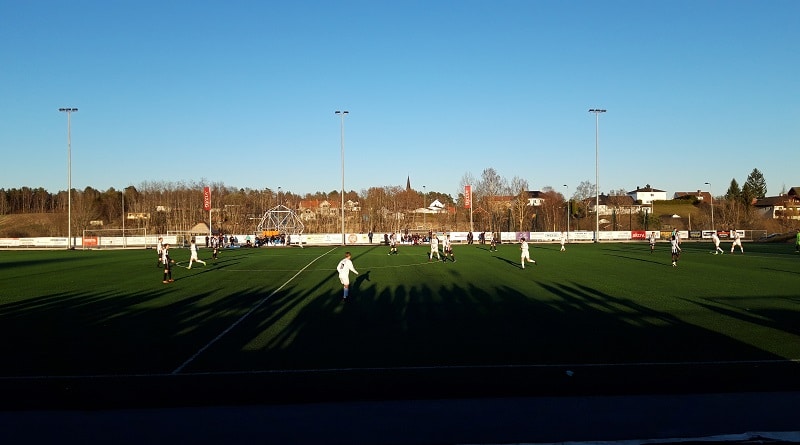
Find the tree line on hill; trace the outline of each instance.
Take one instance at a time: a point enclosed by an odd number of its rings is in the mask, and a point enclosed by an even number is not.
[[[437,230],[446,231],[459,230],[494,231],[563,231],[569,221],[572,230],[593,230],[593,218],[589,202],[594,195],[594,184],[583,180],[569,200],[550,185],[537,192],[537,205],[532,206],[528,182],[518,176],[508,180],[492,168],[486,168],[478,178],[466,173],[461,179],[461,191],[465,185],[472,185],[472,209],[466,209],[463,191],[455,197],[441,192],[414,190],[410,185],[375,187],[359,191],[345,191],[345,220],[347,233],[372,231],[379,233]],[[266,211],[280,204],[296,211],[309,213],[304,220],[306,233],[338,233],[341,229],[341,195],[339,191],[298,194],[285,190],[237,188],[203,180],[199,182],[148,181],[119,190],[112,188],[102,191],[89,187],[71,192],[72,225],[74,233],[93,228],[147,228],[149,233],[165,233],[169,231],[189,231],[199,222],[209,222],[209,212],[203,210],[203,187],[211,189],[211,228],[224,233],[252,233]],[[732,226],[757,228],[758,217],[752,210],[753,199],[765,196],[766,183],[762,174],[755,168],[741,189],[734,178],[725,196],[713,198],[720,223]],[[68,192],[50,193],[42,188],[0,189],[0,215],[27,213],[49,213],[66,215],[69,205]],[[636,228],[632,216],[625,229],[655,228],[655,215],[636,214]],[[66,232],[66,217],[48,233],[24,236],[63,236]],[[441,202],[446,209],[435,213],[417,211],[435,200]],[[304,207],[303,203],[326,201],[330,204],[327,212]],[[624,196],[625,190],[612,191],[610,196]],[[707,206],[704,213],[710,213],[708,203],[694,203]]]

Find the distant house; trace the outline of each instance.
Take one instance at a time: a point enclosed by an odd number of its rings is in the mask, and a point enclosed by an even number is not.
[[[667,200],[667,192],[653,188],[648,184],[644,187],[639,187],[635,190],[627,193],[627,195],[632,197],[634,201],[642,202],[641,204],[651,205],[654,201]]]
[[[499,196],[494,196],[487,199],[491,208],[496,210],[505,209],[511,207],[519,195],[501,195]],[[540,191],[526,191],[527,199],[527,206],[534,207],[542,206],[545,201],[544,193]]]
[[[786,194],[777,196],[760,198],[755,201],[754,206],[763,216],[775,219],[784,218],[796,220],[800,219],[800,187],[793,187]]]
[[[323,201],[314,199],[310,200],[301,200],[298,205],[298,210],[303,211],[309,210],[316,213],[319,208],[320,210]],[[324,201],[328,207],[327,201]]]
[[[444,211],[445,207],[445,205],[437,199],[435,199],[432,203],[428,205],[427,209],[433,212],[440,212]]]
[[[713,200],[710,192],[701,191],[701,190],[690,192],[675,192],[672,199],[689,199],[692,197],[696,198],[698,201],[708,203],[710,204]]]
[[[584,200],[585,203],[590,212],[594,213],[596,209],[599,199],[599,206],[597,209],[600,215],[610,215],[615,213],[620,214],[625,214],[638,212],[642,206],[638,203],[629,195],[611,196],[602,194],[597,197],[591,197]]]
[[[542,205],[545,200],[543,196],[543,192],[536,190],[538,191],[527,191],[528,197],[528,206],[537,207]]]
[[[342,209],[338,206],[333,205],[327,200],[318,200],[313,199],[300,201],[297,209],[300,219],[307,221],[316,219],[319,217],[338,215]],[[346,212],[357,212],[361,210],[360,204],[351,200],[347,200],[344,204],[344,208]]]

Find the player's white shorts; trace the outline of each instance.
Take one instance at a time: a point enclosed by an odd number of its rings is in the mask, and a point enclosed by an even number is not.
[[[349,278],[349,274],[345,275],[339,275],[340,283],[341,281],[342,285],[347,286],[350,284]]]
[[[198,261],[198,255],[196,251],[191,253],[190,262],[191,260]]]
[[[521,254],[521,259],[526,260],[530,260],[530,256],[529,251],[523,251]]]

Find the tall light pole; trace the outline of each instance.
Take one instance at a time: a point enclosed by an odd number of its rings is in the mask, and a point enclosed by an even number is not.
[[[426,187],[427,186],[423,185],[423,191],[424,189],[423,196],[423,210],[424,226],[427,226],[426,219],[427,212],[427,208],[425,204],[427,200]]]
[[[602,109],[590,109],[589,112],[595,114],[596,120],[596,186],[595,184],[596,192],[596,206],[595,210],[596,216],[596,221],[595,242],[599,242],[599,114],[604,113],[608,110]]]
[[[346,245],[345,234],[345,227],[344,204],[344,119],[345,115],[349,114],[349,111],[342,111],[336,110],[335,114],[340,116],[341,120],[340,131],[341,157],[341,178],[342,182],[341,187],[341,214],[342,246]]]
[[[567,204],[566,208],[567,214],[567,242],[569,242],[570,224],[570,206],[571,202],[568,198],[567,200]],[[564,183],[565,190],[568,190],[568,186]]]
[[[71,249],[72,245],[71,222],[71,188],[72,190],[71,181],[71,113],[79,110],[76,108],[59,108],[59,112],[66,112],[68,117],[68,238],[67,249]]]
[[[125,188],[123,188],[122,191],[121,195],[122,211],[122,228],[123,244],[123,248],[127,247],[126,243],[125,226],[125,199],[124,201],[125,193]]]
[[[714,230],[715,232],[714,217],[714,212],[713,193],[712,186],[710,182],[705,182],[706,185],[709,185],[709,192],[711,199],[711,216],[712,230]]]

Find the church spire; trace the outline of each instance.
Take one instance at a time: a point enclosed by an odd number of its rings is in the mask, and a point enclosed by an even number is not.
[[[410,179],[410,174],[407,178],[407,186],[406,190],[409,191],[411,190]]]

